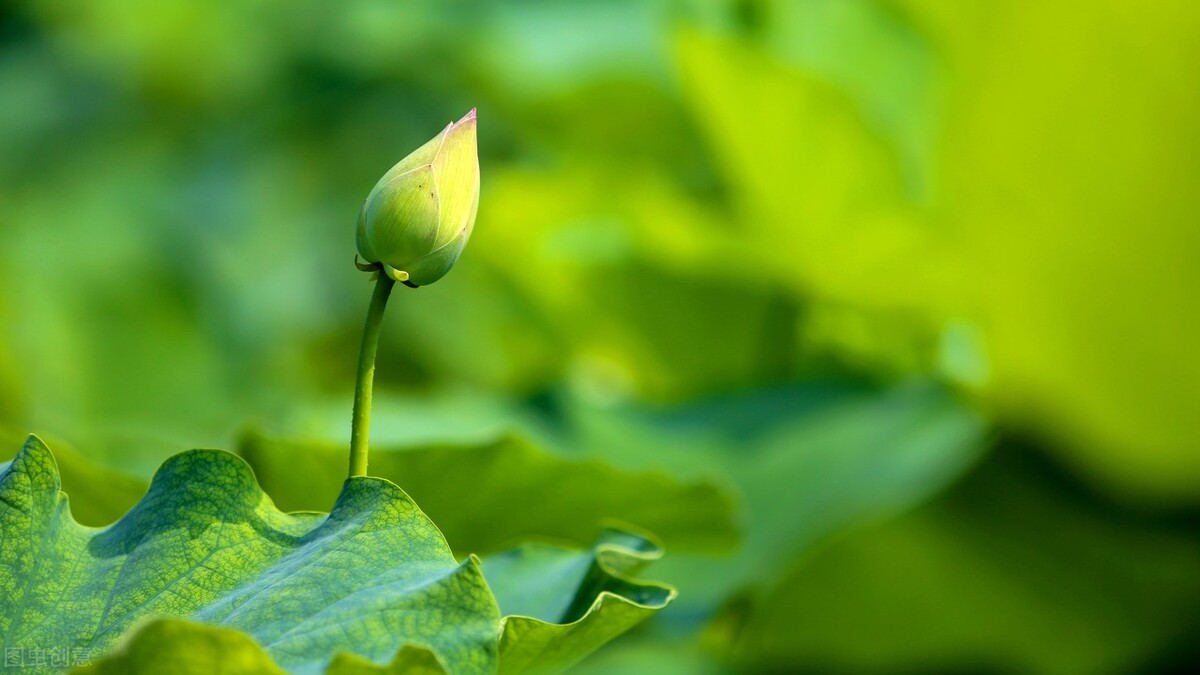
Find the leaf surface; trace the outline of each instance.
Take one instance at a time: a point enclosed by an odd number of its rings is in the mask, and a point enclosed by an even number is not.
[[[660,584],[636,581],[632,576],[662,555],[659,546],[643,535],[608,529],[590,551],[533,543],[486,559],[482,565],[504,611],[499,667],[501,673],[557,673],[565,670],[664,607],[674,598],[675,590]],[[92,675],[172,672],[178,675],[207,675],[218,662],[229,674],[282,672],[262,647],[244,634],[224,628],[175,619],[160,619],[141,626],[118,650],[81,671]],[[406,644],[386,666],[351,654],[338,654],[328,666],[327,675],[440,675],[448,670],[431,650]]]
[[[245,632],[264,646],[276,663],[292,672],[321,672],[335,653],[348,652],[376,662],[388,662],[403,644],[430,646],[454,672],[491,672],[496,666],[499,612],[474,558],[459,565],[437,528],[404,492],[388,481],[374,478],[348,479],[330,515],[281,513],[257,485],[249,467],[233,454],[208,450],[189,451],[169,459],[158,471],[145,498],[115,525],[101,530],[79,526],[71,517],[53,457],[41,441],[33,437],[0,474],[0,622],[5,649],[32,650],[58,645],[105,653],[141,618],[156,616],[184,617]]]
[[[485,560],[483,567],[505,615],[501,646],[501,673],[552,673],[566,670],[600,647],[665,607],[676,595],[675,589],[665,585],[637,581],[632,578],[646,565],[661,556],[661,549],[649,539],[630,532],[607,530],[591,552],[579,552],[552,546],[529,545]]]

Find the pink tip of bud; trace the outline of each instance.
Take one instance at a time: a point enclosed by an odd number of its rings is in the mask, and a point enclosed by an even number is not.
[[[474,121],[476,118],[476,108],[472,108],[469,112],[464,115],[459,121],[455,123],[456,125],[465,123],[469,121]]]

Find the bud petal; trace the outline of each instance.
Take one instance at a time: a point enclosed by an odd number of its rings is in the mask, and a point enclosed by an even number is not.
[[[442,221],[435,246],[441,246],[456,237],[473,222],[477,207],[479,188],[479,169],[477,155],[476,124],[476,114],[474,108],[459,121],[451,125],[444,134],[444,141],[433,162],[440,190],[444,193]]]
[[[396,176],[379,190],[374,200],[368,202],[364,213],[365,231],[370,250],[378,259],[398,267],[425,254],[433,248],[439,225],[439,207],[432,166],[427,164]]]
[[[430,284],[440,279],[454,266],[461,254],[468,240],[468,234],[464,232],[432,252],[410,263],[405,270],[408,274],[407,283],[412,286],[422,286]]]
[[[375,185],[361,209],[356,234],[358,254],[370,263],[381,263],[386,273],[394,279],[416,286],[432,283],[445,275],[458,259],[473,229],[479,198],[479,171],[476,140],[476,113],[474,109],[458,121],[450,124],[438,135],[399,162]]]
[[[380,190],[393,179],[399,175],[423,165],[432,163],[447,133],[453,125],[450,124],[434,137],[402,159],[382,176],[373,188],[366,201],[371,202]]]

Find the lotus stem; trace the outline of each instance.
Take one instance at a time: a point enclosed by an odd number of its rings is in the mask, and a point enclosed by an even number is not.
[[[361,342],[353,405],[349,467],[349,477],[367,475],[370,418],[372,403],[374,371],[379,339],[385,308],[395,282],[387,274],[379,273],[369,306]]]

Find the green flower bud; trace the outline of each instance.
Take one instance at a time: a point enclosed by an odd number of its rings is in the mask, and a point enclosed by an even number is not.
[[[474,108],[461,119],[448,125],[441,133],[397,163],[376,184],[363,204],[358,221],[356,238],[359,255],[369,263],[378,263],[389,277],[413,287],[427,285],[438,280],[453,267],[470,237],[476,216],[479,194],[479,170],[476,139],[476,112]]]

